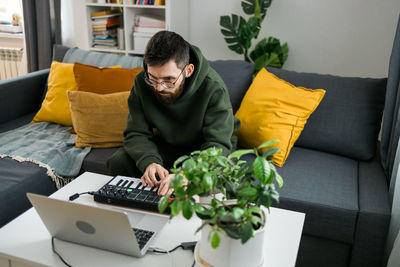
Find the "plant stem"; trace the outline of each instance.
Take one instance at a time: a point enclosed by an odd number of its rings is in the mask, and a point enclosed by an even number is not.
[[[248,55],[248,48],[245,48],[244,57],[245,61],[250,62],[251,62],[251,61]]]

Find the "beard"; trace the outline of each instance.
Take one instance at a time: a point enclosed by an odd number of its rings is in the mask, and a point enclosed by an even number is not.
[[[171,104],[177,101],[182,94],[184,90],[185,84],[185,80],[183,80],[179,87],[175,89],[171,92],[167,89],[166,89],[161,92],[157,91],[154,87],[153,89],[153,92],[159,102],[165,104]]]

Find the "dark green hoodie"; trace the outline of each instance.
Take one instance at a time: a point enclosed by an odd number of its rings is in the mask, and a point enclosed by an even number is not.
[[[127,152],[136,163],[139,170],[143,172],[150,163],[158,163],[165,167],[172,164],[179,156],[187,154],[195,150],[204,149],[214,146],[223,149],[224,154],[230,153],[236,144],[236,140],[232,135],[239,125],[239,121],[234,117],[226,85],[216,71],[209,66],[208,62],[197,47],[191,45],[190,62],[195,65],[195,70],[191,77],[186,79],[185,88],[181,96],[173,104],[164,104],[159,102],[155,96],[150,86],[145,83],[144,79],[146,74],[143,70],[136,76],[133,88],[129,97],[128,102],[130,111],[125,132],[124,147]]]

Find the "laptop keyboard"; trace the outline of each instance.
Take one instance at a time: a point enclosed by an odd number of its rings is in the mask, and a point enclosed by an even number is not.
[[[144,247],[154,234],[154,233],[155,232],[146,230],[135,228],[133,228],[133,230],[134,232],[139,245],[140,251]]]

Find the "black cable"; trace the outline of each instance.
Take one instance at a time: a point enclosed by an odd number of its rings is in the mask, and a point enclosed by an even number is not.
[[[87,191],[89,192],[77,193],[76,193],[70,196],[69,199],[71,201],[72,201],[76,199],[81,195],[86,194],[92,195],[96,192],[92,191]]]
[[[174,251],[179,248],[181,248],[185,250],[190,250],[194,251],[194,248],[197,242],[195,241],[193,242],[183,242],[179,245],[172,249],[168,251],[166,250],[161,250],[157,248],[149,248],[149,251],[152,252],[159,253],[163,253],[165,254],[170,253]]]
[[[52,250],[60,259],[66,266],[71,267],[73,266],[69,264],[68,264],[56,250],[55,251],[54,240],[56,238],[52,237],[51,244],[52,242]]]

